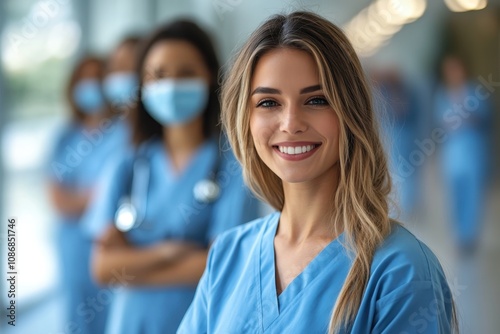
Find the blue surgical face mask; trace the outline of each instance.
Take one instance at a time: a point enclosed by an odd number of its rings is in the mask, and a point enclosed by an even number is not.
[[[78,82],[74,87],[73,92],[73,98],[76,105],[80,110],[86,114],[95,114],[101,112],[105,104],[99,81],[94,79],[83,79]]]
[[[209,92],[209,88],[206,82],[201,79],[162,79],[157,81],[145,84],[142,89],[142,101],[148,113],[163,126],[169,125],[184,124],[194,119],[201,114],[206,107],[208,100]]]
[[[104,94],[108,101],[113,105],[122,105],[131,102],[135,99],[136,95],[136,90],[138,86],[138,80],[136,74],[132,72],[116,72],[106,76],[103,82],[103,88]]]

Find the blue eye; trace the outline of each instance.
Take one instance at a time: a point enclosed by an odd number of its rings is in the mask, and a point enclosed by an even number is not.
[[[312,105],[325,106],[329,105],[328,101],[325,98],[321,97],[314,97],[310,99],[309,99],[306,104]]]
[[[278,106],[278,105],[275,101],[271,100],[261,100],[257,105],[257,107],[270,108]]]

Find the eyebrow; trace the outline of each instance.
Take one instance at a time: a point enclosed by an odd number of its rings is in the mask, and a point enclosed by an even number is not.
[[[258,94],[281,94],[281,91],[277,89],[268,87],[257,87],[251,94],[251,95]],[[304,94],[314,92],[320,90],[321,90],[321,85],[314,85],[312,86],[306,87],[300,90],[300,94]]]
[[[300,90],[300,94],[304,94],[314,92],[322,89],[320,85],[313,85],[315,86],[310,86],[302,89]]]
[[[257,87],[251,94],[251,95],[260,94],[281,94],[281,91],[277,89],[266,87]]]

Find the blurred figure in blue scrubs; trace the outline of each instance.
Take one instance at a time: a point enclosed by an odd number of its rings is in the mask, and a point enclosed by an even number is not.
[[[225,143],[218,126],[219,110],[217,77],[219,66],[214,48],[207,34],[191,21],[175,21],[157,30],[146,40],[138,59],[139,97],[133,116],[133,129],[134,149],[115,160],[102,177],[102,184],[86,218],[87,229],[94,236],[95,244],[92,265],[94,277],[102,284],[119,285],[114,291],[114,297],[106,330],[106,334],[141,334],[174,333],[192,300],[206,261],[208,247],[220,232],[247,221],[258,215],[258,202],[244,186],[240,167]],[[225,147],[221,153],[220,145]]]
[[[408,219],[413,212],[416,204],[418,192],[418,178],[419,174],[418,169],[407,170],[403,165],[407,164],[412,151],[415,147],[414,141],[417,137],[418,133],[419,117],[419,109],[420,105],[415,92],[410,83],[404,81],[400,73],[394,68],[383,70],[377,70],[372,73],[375,84],[375,88],[382,98],[377,107],[382,115],[382,127],[387,137],[387,150],[389,154],[389,162],[390,170],[394,186],[394,200],[397,204],[402,218]]]
[[[72,113],[69,121],[60,135],[50,162],[50,188],[52,201],[59,215],[58,251],[61,261],[61,269],[62,285],[67,304],[64,308],[67,312],[65,330],[81,333],[98,333],[103,331],[107,312],[106,304],[94,309],[92,302],[98,296],[100,291],[96,285],[92,282],[89,269],[91,242],[82,229],[81,218],[87,209],[97,185],[97,176],[101,173],[109,155],[124,145],[122,132],[116,130],[115,123],[103,96],[101,85],[104,72],[104,64],[101,59],[89,56],[81,60],[76,66],[70,78],[67,92],[67,96]]]
[[[483,223],[490,161],[490,137],[492,118],[492,107],[489,100],[490,92],[478,82],[468,80],[466,68],[462,60],[456,56],[451,55],[444,58],[442,65],[442,84],[437,90],[435,96],[435,112],[436,123],[446,131],[446,141],[442,144],[441,159],[441,170],[446,188],[446,197],[448,201],[454,233],[459,249],[463,255],[474,253],[480,240],[481,227]]]
[[[110,54],[106,68],[106,74],[103,81],[103,92],[112,110],[116,115],[118,119],[118,126],[122,128],[127,134],[129,139],[131,135],[131,118],[130,114],[137,101],[139,82],[135,69],[141,38],[134,36],[128,36],[121,41]]]

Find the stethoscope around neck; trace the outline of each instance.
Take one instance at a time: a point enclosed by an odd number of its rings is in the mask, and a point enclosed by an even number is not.
[[[148,194],[150,182],[150,175],[151,171],[149,159],[140,150],[137,155],[134,161],[132,170],[131,181],[128,193],[123,196],[115,213],[115,225],[118,230],[125,232],[138,228],[143,224],[145,217],[148,200]],[[198,181],[193,188],[193,195],[196,201],[200,203],[207,204],[213,203],[219,198],[221,189],[217,181],[217,176],[220,168],[221,158],[217,152],[216,161],[209,177]]]

